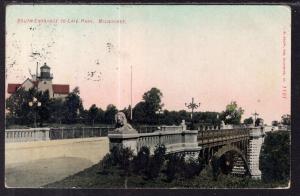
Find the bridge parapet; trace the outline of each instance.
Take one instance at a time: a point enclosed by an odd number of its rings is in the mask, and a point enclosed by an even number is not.
[[[49,128],[39,128],[17,129],[6,129],[5,132],[5,143],[20,142],[43,141],[51,140],[64,139],[84,138],[93,137],[98,137],[107,136],[107,135],[109,131],[115,129],[111,127],[80,127],[62,128],[64,127],[58,128],[51,128],[47,127]]]
[[[161,127],[161,130],[158,130],[152,133],[147,133],[125,134],[108,134],[109,139],[110,143],[110,150],[115,146],[125,148],[127,147],[133,150],[134,154],[135,154],[144,146],[149,148],[152,155],[156,146],[163,144],[166,148],[168,153],[182,152],[191,151],[198,151],[202,148],[198,146],[197,138],[198,132],[197,130],[184,130],[183,126],[168,126],[164,127]]]
[[[5,130],[5,142],[9,143],[12,142],[27,142],[34,141],[49,140],[49,134],[50,128],[31,128],[29,129],[9,129]]]

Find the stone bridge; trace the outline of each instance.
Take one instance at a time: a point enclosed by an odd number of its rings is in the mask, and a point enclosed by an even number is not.
[[[114,146],[131,148],[135,154],[144,146],[148,147],[151,153],[153,153],[156,146],[164,144],[167,149],[167,153],[183,153],[189,156],[186,157],[199,157],[205,160],[207,164],[210,164],[212,160],[218,160],[220,168],[223,173],[231,173],[235,175],[251,175],[252,178],[261,178],[261,173],[259,169],[259,159],[260,151],[263,141],[264,133],[262,127],[222,129],[208,130],[187,130],[185,125],[179,126],[162,126],[157,130],[152,133],[141,133],[119,134],[108,134],[111,150]]]

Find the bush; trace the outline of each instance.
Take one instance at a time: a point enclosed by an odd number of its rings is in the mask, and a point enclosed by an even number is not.
[[[113,164],[111,163],[113,163],[111,154],[107,153],[109,154],[106,154],[100,162],[99,164],[100,166],[100,171],[99,173],[106,175],[110,172],[107,171],[112,167]]]
[[[154,154],[150,159],[147,166],[145,171],[145,175],[147,179],[153,179],[158,177],[162,167],[165,159],[166,148],[164,145],[160,145],[158,146],[157,146],[154,152]]]
[[[166,167],[164,171],[164,173],[166,177],[166,181],[170,182],[178,178],[178,177],[183,175],[185,165],[184,154],[170,154],[167,158],[166,163]]]
[[[192,158],[189,158],[188,160],[184,162],[182,170],[183,172],[183,177],[187,179],[191,179],[200,174],[201,170],[202,170],[202,166],[200,162],[198,161],[200,160],[196,160]]]
[[[114,166],[119,165],[121,163],[120,150],[118,147],[114,146],[110,151],[111,159],[113,167]]]
[[[138,153],[136,157],[134,157],[133,162],[133,169],[134,173],[139,174],[145,174],[146,168],[148,166],[150,158],[150,151],[148,147],[142,147]]]
[[[289,132],[272,132],[274,133],[269,132],[266,136],[262,148],[260,160],[260,168],[262,172],[262,179],[266,182],[284,181],[288,181],[290,177],[290,137]]]

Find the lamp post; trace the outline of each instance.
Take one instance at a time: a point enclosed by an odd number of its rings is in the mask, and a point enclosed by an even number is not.
[[[41,101],[40,103],[36,97],[33,97],[33,100],[28,103],[30,107],[32,107],[34,110],[34,125],[36,129],[37,125],[37,121],[36,123],[37,119],[37,108],[41,106]]]
[[[193,115],[194,109],[198,109],[196,108],[200,107],[200,103],[198,104],[194,103],[194,98],[192,98],[192,102],[188,104],[186,102],[185,105],[189,110],[190,108],[192,112],[191,115],[191,122],[192,130],[194,128],[193,121]]]
[[[157,118],[158,122],[158,126],[160,126],[160,114],[162,113],[162,109],[160,108],[154,113],[156,113],[158,117]]]

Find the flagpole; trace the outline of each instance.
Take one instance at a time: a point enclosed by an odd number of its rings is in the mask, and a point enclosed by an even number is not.
[[[132,110],[133,112],[132,103],[132,64],[131,67],[131,103],[130,107],[131,105],[130,109],[131,107],[130,116],[131,121],[132,119]]]

